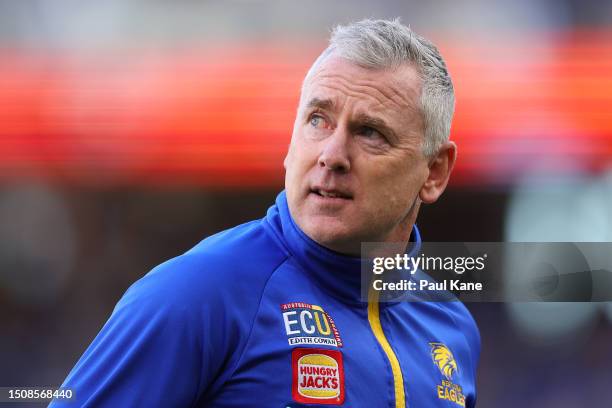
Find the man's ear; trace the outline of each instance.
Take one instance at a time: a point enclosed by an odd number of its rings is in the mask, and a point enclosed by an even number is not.
[[[434,203],[441,195],[445,189],[456,160],[457,148],[454,142],[448,140],[440,148],[434,157],[429,160],[429,174],[419,193],[419,197],[423,203],[429,204]]]

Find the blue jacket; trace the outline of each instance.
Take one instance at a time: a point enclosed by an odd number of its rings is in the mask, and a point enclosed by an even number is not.
[[[77,403],[52,403],[51,407],[190,407],[239,408],[252,407],[277,408],[327,405],[347,407],[472,407],[475,403],[476,369],[480,347],[478,330],[470,314],[460,302],[415,302],[360,302],[360,259],[340,255],[321,247],[302,232],[291,218],[283,191],[264,218],[244,224],[209,237],[187,252],[160,265],[130,287],[119,302],[105,325],[65,380],[63,386],[74,391]],[[411,239],[420,242],[419,233],[415,226]]]

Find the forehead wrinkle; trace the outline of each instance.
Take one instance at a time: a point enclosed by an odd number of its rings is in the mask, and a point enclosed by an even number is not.
[[[368,125],[368,121],[371,126],[382,125],[392,139],[399,143],[403,134],[413,133],[406,121],[412,122],[417,122],[420,129],[422,126],[421,117],[417,110],[411,105],[406,107],[399,105],[396,101],[386,98],[382,100],[366,93],[367,97],[375,100],[378,105],[366,107],[357,105],[350,119],[353,124],[363,124]],[[329,111],[338,113],[343,110],[344,105],[347,101],[343,99],[338,99],[337,95],[329,96],[313,96],[304,106],[317,105],[319,101],[324,105],[330,108]],[[333,90],[339,90],[349,99],[354,99],[358,102],[364,100],[364,94],[337,83],[337,81],[330,84],[320,83],[316,85],[321,88],[327,88]],[[401,110],[392,110],[388,108],[389,103],[395,104]],[[405,114],[407,110],[416,114],[410,115]],[[319,94],[315,90],[314,95]]]
[[[390,89],[380,89],[380,85],[373,80],[362,80],[361,83],[356,83],[340,75],[332,73],[324,73],[325,70],[321,70],[318,75],[320,80],[319,85],[330,88],[342,88],[342,91],[348,95],[358,98],[363,98],[363,93],[375,99],[383,107],[390,103],[395,105],[401,109],[407,108],[414,111],[419,111],[415,105],[407,96],[402,94],[399,90],[394,87],[384,87]],[[333,80],[336,86],[328,84],[329,80]],[[373,94],[363,91],[368,90],[374,91]],[[404,106],[399,102],[403,102]],[[311,84],[312,87],[314,81]]]
[[[376,116],[380,119],[384,119],[385,123],[387,124],[387,128],[391,129],[407,120],[414,121],[420,121],[421,117],[418,110],[413,105],[403,106],[391,99],[386,98],[382,99],[366,93],[367,97],[375,100],[376,104],[366,108],[360,107],[357,108],[357,116],[365,113],[372,117]],[[364,100],[364,93],[351,89],[336,83],[331,84],[319,84],[320,87],[335,90],[339,89],[343,94],[349,98],[353,98],[359,102]],[[334,111],[342,110],[344,102],[336,102],[337,96],[332,96],[329,98],[312,98],[315,99],[330,99],[333,103]],[[394,105],[399,109],[390,109],[390,104]],[[401,121],[395,124],[393,124],[397,120]],[[406,113],[408,110],[412,115]]]

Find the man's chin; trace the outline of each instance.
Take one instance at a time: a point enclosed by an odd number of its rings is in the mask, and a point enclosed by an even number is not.
[[[334,220],[326,224],[311,223],[304,231],[310,238],[322,246],[327,248],[333,251],[348,255],[359,256],[361,245],[361,241],[357,238],[355,232],[346,228],[346,225],[334,225]]]

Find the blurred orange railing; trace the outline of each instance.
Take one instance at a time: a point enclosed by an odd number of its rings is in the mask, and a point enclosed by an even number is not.
[[[282,45],[240,43],[211,48],[166,51],[124,50],[80,52],[1,48],[0,52],[0,180],[7,182],[32,176],[79,184],[195,184],[211,187],[238,186],[277,186],[283,182],[282,161],[289,141],[302,77],[321,47],[314,45],[290,47]],[[457,38],[437,39],[455,82],[458,102],[452,135],[461,149],[453,183],[460,185],[507,183],[534,166],[562,174],[577,171],[599,171],[612,163],[612,41],[612,31],[556,34],[542,33],[527,41],[499,38],[478,42]]]

